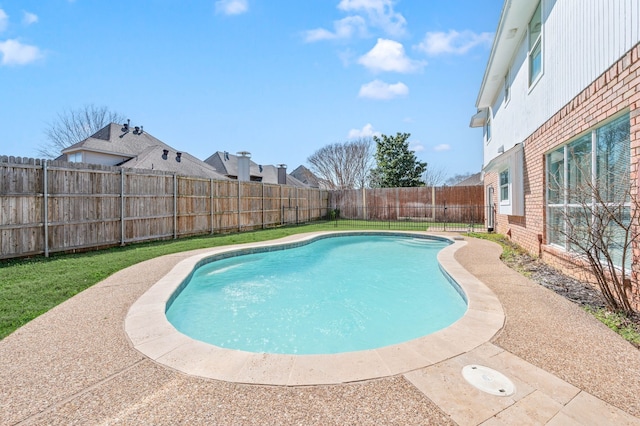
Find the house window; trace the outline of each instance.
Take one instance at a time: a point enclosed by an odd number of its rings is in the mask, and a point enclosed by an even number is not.
[[[542,22],[541,3],[539,3],[528,26],[528,35],[529,47],[528,51],[529,71],[529,84],[530,86],[540,77],[542,70]]]
[[[547,235],[549,243],[560,247],[568,251],[575,251],[570,242],[584,233],[586,239],[594,227],[601,225],[592,214],[602,208],[610,208],[622,223],[628,224],[630,220],[630,115],[626,114],[614,120],[590,131],[577,139],[548,153],[546,157],[547,201]],[[605,230],[596,231],[604,232],[609,243],[609,251],[621,267],[624,241],[624,229],[610,222]]]
[[[504,82],[504,99],[505,105],[510,99],[510,70],[509,68],[505,77]]]
[[[75,152],[77,153],[73,153],[67,154],[67,161],[70,162],[78,162],[76,163],[82,162],[82,153],[80,152]]]
[[[485,141],[488,143],[491,139],[491,119],[489,115],[486,120],[484,129],[485,131]],[[487,113],[490,115],[490,112]]]
[[[500,202],[502,204],[508,204],[510,199],[509,187],[510,182],[509,169],[506,169],[499,174]]]

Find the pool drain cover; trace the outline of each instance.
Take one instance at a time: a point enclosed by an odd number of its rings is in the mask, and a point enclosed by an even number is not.
[[[496,396],[511,396],[515,391],[515,385],[505,376],[499,372],[484,366],[476,365],[467,365],[462,370],[462,374],[466,381],[480,390]]]

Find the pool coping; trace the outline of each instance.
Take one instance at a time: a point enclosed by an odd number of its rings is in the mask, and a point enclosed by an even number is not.
[[[487,342],[503,328],[505,317],[503,308],[495,294],[454,259],[455,252],[467,243],[463,240],[435,233],[411,231],[346,231],[334,232],[326,231],[295,235],[275,240],[214,248],[181,261],[169,272],[144,293],[130,308],[125,319],[124,328],[134,348],[155,362],[190,375],[238,383],[293,386],[347,383],[397,375],[429,366],[470,351]],[[450,326],[434,333],[403,343],[370,350],[326,355],[292,355],[255,353],[223,348],[189,338],[178,331],[170,324],[165,315],[166,304],[178,286],[193,270],[196,265],[205,258],[227,252],[311,241],[321,236],[356,234],[365,233],[389,233],[407,235],[432,236],[449,240],[453,243],[437,253],[440,266],[462,289],[467,297],[468,307],[463,317]]]

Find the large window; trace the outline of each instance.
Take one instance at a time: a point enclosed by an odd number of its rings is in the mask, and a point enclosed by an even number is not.
[[[542,70],[542,18],[541,3],[539,3],[528,26],[528,42],[529,48],[528,52],[529,70],[529,84],[530,86],[540,77]]]
[[[547,234],[549,243],[559,246],[569,251],[573,250],[569,242],[594,229],[598,224],[597,218],[599,210],[606,206],[627,225],[630,219],[630,115],[626,114],[593,130],[573,141],[547,154],[546,159],[547,203]],[[624,234],[623,229],[608,220],[605,232],[611,254],[621,260]]]

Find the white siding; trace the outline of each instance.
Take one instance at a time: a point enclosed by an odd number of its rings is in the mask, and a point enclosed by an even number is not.
[[[484,160],[485,165],[499,154],[500,146],[505,151],[524,140],[546,121],[590,84],[624,54],[640,41],[640,0],[543,0],[543,75],[533,88],[528,88],[527,36],[523,33],[519,49],[514,54],[511,71],[511,96],[509,102],[504,103],[504,89],[495,94],[495,101],[492,108],[492,140],[485,145]]]
[[[93,164],[97,164],[111,166],[118,164],[129,159],[128,157],[117,155],[103,153],[99,153],[87,151],[83,151],[83,162]]]

